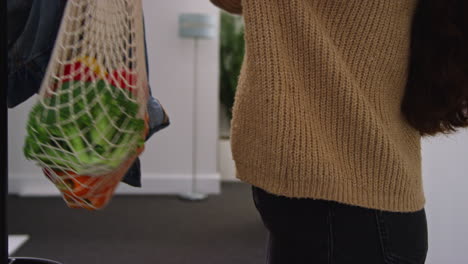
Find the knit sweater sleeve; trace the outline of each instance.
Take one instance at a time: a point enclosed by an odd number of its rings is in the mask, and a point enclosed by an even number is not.
[[[236,14],[242,14],[242,7],[241,0],[210,0],[212,3],[220,8],[221,8],[228,12]]]

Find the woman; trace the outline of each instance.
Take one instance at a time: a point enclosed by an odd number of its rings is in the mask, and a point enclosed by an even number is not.
[[[468,11],[468,1],[459,0],[210,0],[216,5],[232,13],[242,14],[245,22],[246,52],[233,109],[231,144],[238,178],[252,185],[255,204],[269,232],[268,263],[275,264],[330,263],[339,264],[360,263],[424,263],[429,248],[421,165],[421,137],[451,132],[468,125],[468,23],[464,16]]]

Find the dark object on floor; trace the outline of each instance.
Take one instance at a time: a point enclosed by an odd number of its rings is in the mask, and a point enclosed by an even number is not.
[[[44,259],[30,258],[11,258],[9,264],[60,264],[60,263],[53,261]]]
[[[35,256],[54,259],[65,264],[126,264],[130,263],[147,264],[159,263],[164,264],[196,264],[200,263],[229,264],[253,264],[264,263],[266,233],[253,203],[249,185],[237,183],[229,183],[222,186],[223,194],[218,196],[211,196],[205,201],[197,203],[189,203],[179,200],[177,196],[116,196],[111,204],[104,211],[92,212],[68,209],[60,198],[20,198],[12,195],[9,200],[9,234],[28,234],[31,238],[14,256]]]

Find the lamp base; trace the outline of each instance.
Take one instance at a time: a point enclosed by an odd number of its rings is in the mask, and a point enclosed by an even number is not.
[[[200,193],[190,192],[191,193],[180,194],[179,197],[180,199],[188,201],[201,201],[207,199],[208,195]]]

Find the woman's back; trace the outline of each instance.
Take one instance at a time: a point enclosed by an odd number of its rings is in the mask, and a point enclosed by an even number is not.
[[[233,110],[232,131],[232,148],[238,178],[273,193],[291,197],[318,198],[389,211],[417,211],[424,207],[425,201],[422,182],[420,133],[405,121],[400,109],[407,81],[410,47],[411,23],[418,0],[345,0],[310,1],[292,0],[243,0],[241,9],[245,22],[246,53]]]

